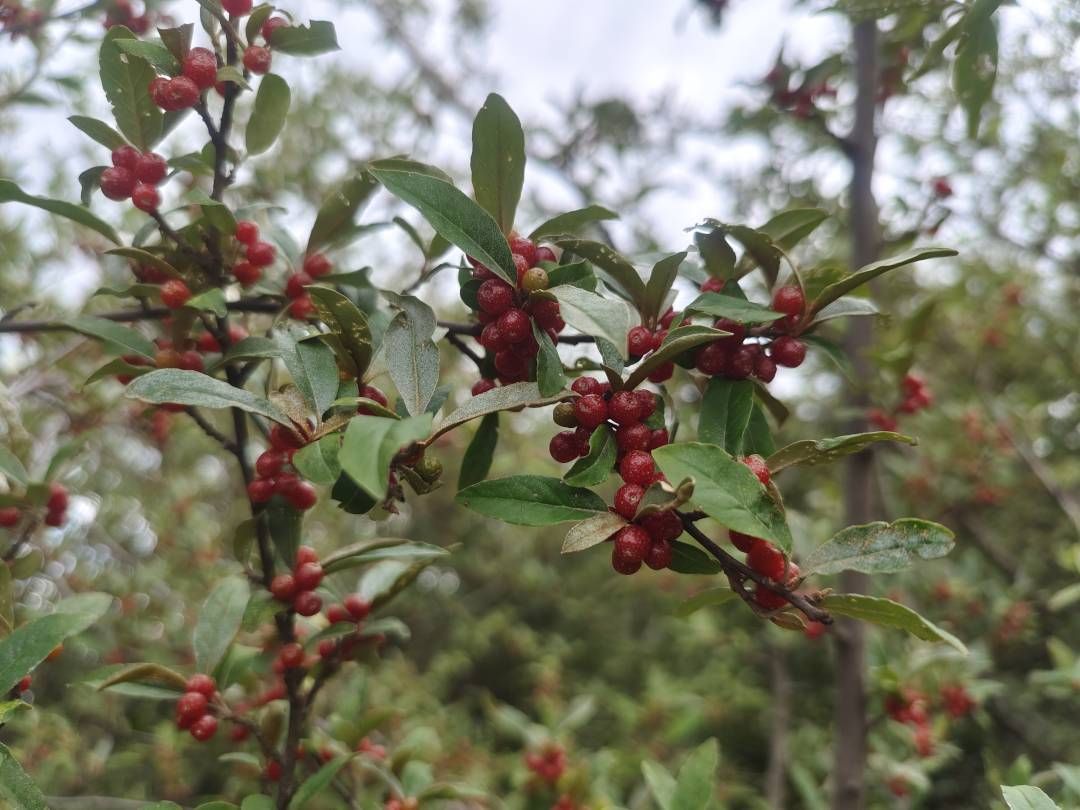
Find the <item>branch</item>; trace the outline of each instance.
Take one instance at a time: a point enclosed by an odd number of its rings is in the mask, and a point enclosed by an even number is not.
[[[102,313],[91,313],[96,317],[118,322],[134,322],[160,320],[173,316],[175,311],[164,306],[143,309],[118,311]],[[0,333],[25,333],[59,331],[75,331],[68,325],[60,321],[52,320],[36,320],[32,321],[10,321],[0,322]],[[232,302],[227,302],[226,306],[229,311],[271,314],[275,314],[281,310],[281,304],[274,299],[262,298],[260,299],[243,299]]]
[[[477,337],[479,336],[483,328],[481,324],[466,324],[441,320],[437,322],[439,326],[446,329],[450,334]],[[562,344],[571,345],[595,342],[595,337],[588,335],[570,335],[566,336],[558,336],[558,342]]]
[[[483,359],[475,352],[456,334],[452,332],[448,332],[446,338],[448,342],[476,364],[478,368],[483,368]]]
[[[211,424],[196,408],[190,406],[184,409],[186,412],[206,434],[217,442],[226,450],[235,454],[236,450],[236,444]]]
[[[753,596],[744,586],[747,580],[751,580],[757,584],[783,597],[794,607],[801,611],[808,619],[826,624],[833,624],[832,616],[814,603],[816,597],[793,591],[757,573],[728,553],[701,531],[687,513],[676,512],[682,520],[685,529],[693,538],[716,558],[734,591],[757,612],[762,612],[754,601]]]
[[[5,552],[2,557],[3,562],[9,562],[13,560],[23,545],[30,539],[40,523],[39,517],[34,516],[27,522],[19,536]]]

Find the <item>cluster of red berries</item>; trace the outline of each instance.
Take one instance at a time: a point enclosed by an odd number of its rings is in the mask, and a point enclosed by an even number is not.
[[[204,674],[195,674],[186,683],[185,692],[177,702],[175,711],[177,728],[189,730],[192,737],[201,742],[207,741],[215,735],[218,725],[218,720],[212,713],[212,701],[216,694],[216,684],[213,678]]]
[[[249,500],[254,504],[265,504],[276,495],[281,496],[293,509],[304,510],[312,508],[317,501],[317,490],[294,471],[287,470],[293,455],[304,444],[301,438],[283,426],[275,424],[271,429],[269,438],[271,447],[260,455],[255,462],[255,478],[247,485]],[[300,590],[312,590],[307,587]]]
[[[273,244],[260,240],[260,232],[257,224],[247,220],[241,220],[237,224],[234,235],[242,250],[244,257],[236,262],[232,269],[234,277],[245,287],[250,286],[260,280],[263,268],[273,263],[276,257],[276,249]]]
[[[129,0],[114,0],[106,12],[106,16],[103,23],[106,30],[116,26],[124,26],[137,35],[141,35],[149,31],[152,24],[152,17],[146,10],[141,14],[136,14]]]
[[[557,262],[555,251],[512,233],[509,241],[516,270],[517,284],[513,286],[471,257],[469,261],[473,266],[472,277],[481,280],[476,296],[476,317],[483,327],[478,340],[491,357],[498,380],[505,384],[530,379],[530,365],[540,350],[532,329],[533,320],[555,343],[566,325],[561,316],[559,305],[555,300],[531,297],[532,293],[547,289],[549,282],[548,274],[539,262]],[[472,395],[479,395],[496,387],[495,379],[483,378],[472,387]]]
[[[765,82],[771,89],[771,100],[779,107],[790,112],[797,119],[809,119],[816,111],[818,102],[823,98],[835,98],[838,91],[826,81],[805,82],[795,87],[790,86],[790,73],[783,65],[777,65],[765,76]]]
[[[298,320],[305,320],[311,317],[317,310],[306,288],[317,279],[328,274],[333,270],[333,266],[329,259],[321,253],[316,252],[306,256],[303,261],[301,270],[292,274],[287,278],[284,290],[286,297],[290,299],[289,312],[290,316]],[[238,225],[238,239],[240,234]]]
[[[311,547],[301,546],[297,551],[292,573],[279,574],[272,579],[269,590],[277,601],[291,604],[297,614],[308,617],[315,615],[322,609],[322,599],[315,591],[324,578],[324,572],[316,553]]]
[[[202,372],[206,366],[202,354],[221,352],[221,344],[211,332],[203,332],[196,338],[193,349],[177,349],[172,340],[165,338],[155,338],[156,351],[153,360],[137,355],[124,355],[121,359],[129,365],[141,367],[152,366],[159,369],[172,368]],[[239,325],[231,324],[228,331],[230,343],[234,343],[247,337],[247,332]],[[117,380],[125,385],[131,381],[131,375],[119,374]],[[184,410],[182,405],[165,404],[161,407],[167,410]]]
[[[44,524],[51,527],[59,527],[64,523],[69,502],[69,497],[67,489],[59,483],[53,482],[49,484],[49,495],[46,502]],[[11,528],[19,524],[22,517],[22,509],[17,506],[0,507],[0,527]]]
[[[164,158],[153,152],[143,153],[128,144],[112,150],[111,155],[112,166],[102,172],[99,182],[102,193],[109,199],[118,201],[130,198],[134,206],[140,210],[150,213],[157,211],[161,201],[157,186],[164,181],[168,172],[168,165]]]
[[[872,408],[867,413],[867,420],[880,430],[895,431],[898,425],[897,416],[901,414],[914,414],[929,407],[933,402],[933,396],[922,377],[913,373],[907,373],[901,382],[903,397],[897,406],[890,412],[880,408]]]
[[[16,0],[0,0],[0,33],[8,33],[14,40],[21,34],[30,33],[44,22],[45,16],[40,10],[27,8]]]
[[[949,684],[941,686],[940,693],[943,707],[952,718],[959,719],[971,713],[977,705],[975,701],[962,684]]]
[[[549,784],[553,784],[557,782],[566,770],[567,762],[566,752],[559,744],[551,742],[547,744],[540,750],[525,753],[524,760],[527,768],[531,771],[541,780]]]
[[[260,28],[260,34],[264,42],[263,46],[250,44],[245,48],[242,59],[245,68],[255,74],[264,74],[269,71],[272,59],[270,47],[273,32],[278,29],[288,27],[289,23],[284,17],[272,16],[265,20]],[[223,0],[222,5],[225,11],[236,17],[245,16],[250,13],[253,7],[253,0]]]
[[[927,757],[932,755],[935,745],[932,730],[930,726],[929,703],[927,697],[917,690],[906,688],[898,692],[887,696],[885,700],[885,710],[891,719],[914,728],[914,743],[916,751],[920,757]]]

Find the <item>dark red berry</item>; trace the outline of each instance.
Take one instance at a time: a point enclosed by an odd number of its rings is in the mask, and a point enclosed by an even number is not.
[[[69,502],[69,497],[67,489],[62,485],[53,481],[49,485],[49,495],[46,504],[48,511],[62,512],[67,509]]]
[[[286,452],[271,449],[264,452],[256,459],[255,466],[256,474],[261,478],[270,478],[278,474],[288,461],[288,456]]]
[[[654,429],[651,433],[648,450],[650,451],[668,444],[670,440],[668,430],[665,428]]]
[[[351,622],[352,618],[344,606],[340,604],[332,604],[326,611],[326,618],[331,624],[345,622]]]
[[[152,102],[159,107],[164,108],[166,104],[165,96],[165,92],[169,84],[169,79],[162,77],[155,77],[151,82],[148,89]]]
[[[183,60],[182,71],[185,76],[195,83],[200,90],[205,90],[215,86],[218,67],[215,55],[211,50],[201,47],[190,48]]]
[[[258,281],[262,275],[262,270],[247,260],[239,260],[233,267],[233,274],[237,280],[244,286],[250,286]]]
[[[204,363],[201,355],[196,350],[187,350],[179,354],[179,361],[176,367],[185,370],[189,370],[202,372],[204,369]]]
[[[292,642],[283,646],[279,652],[278,658],[287,669],[299,667],[303,663],[304,657],[304,651],[302,646],[296,642]]]
[[[753,375],[763,382],[769,382],[775,378],[777,366],[774,360],[762,353],[758,354],[754,362]]]
[[[568,463],[575,460],[579,457],[579,442],[573,430],[567,430],[555,434],[551,439],[549,443],[549,452],[553,459],[559,463]]]
[[[558,301],[544,298],[539,298],[530,301],[529,308],[538,325],[543,329],[554,328],[558,331],[564,326]]]
[[[521,342],[531,335],[531,322],[529,317],[522,309],[512,308],[502,313],[497,322],[498,328],[508,342],[512,344]]]
[[[24,675],[19,681],[16,687],[16,690],[21,693],[30,689],[32,682],[32,675]]]
[[[16,525],[19,522],[21,514],[18,507],[11,506],[0,508],[0,527],[5,527],[9,528]]]
[[[176,715],[179,720],[193,721],[203,716],[206,712],[208,708],[208,699],[206,695],[200,692],[192,691],[188,691],[179,698],[176,705]]]
[[[242,220],[237,222],[235,233],[235,238],[243,244],[248,245],[256,241],[259,235],[259,228],[256,223],[248,220]]]
[[[281,28],[289,27],[289,23],[285,18],[272,16],[264,22],[260,30],[261,35],[266,43],[270,44],[274,30]]]
[[[291,430],[280,424],[275,423],[271,426],[269,436],[271,447],[276,450],[292,450],[297,449],[303,446],[303,440],[295,433]]]
[[[515,381],[523,378],[528,369],[528,360],[509,350],[504,350],[496,353],[494,359],[494,365],[499,374],[508,379]]]
[[[322,599],[314,591],[302,591],[297,593],[293,600],[293,608],[299,615],[308,617],[319,613],[322,607]]]
[[[311,591],[318,587],[324,577],[324,573],[321,565],[317,562],[307,562],[298,566],[294,572],[294,577],[297,588],[302,591]]]
[[[489,352],[496,353],[509,347],[509,343],[506,339],[496,323],[489,323],[482,329],[479,339],[480,344]]]
[[[579,377],[572,382],[571,386],[571,390],[582,396],[593,394],[599,394],[601,391],[601,384],[599,380],[591,377]]]
[[[267,780],[273,782],[280,780],[282,773],[282,764],[277,760],[270,760],[265,767],[264,774]],[[251,0],[244,0],[246,2],[250,4]],[[238,2],[241,0],[233,0],[233,2]]]
[[[512,253],[519,255],[526,261],[527,267],[533,267],[537,261],[537,248],[534,242],[526,238],[518,236],[514,236],[510,238],[509,243]]]
[[[306,287],[313,282],[312,278],[304,272],[291,274],[287,280],[285,287],[285,295],[291,299],[296,299],[306,295]]]
[[[294,509],[303,511],[311,508],[316,504],[318,497],[317,491],[313,485],[305,481],[300,481],[289,488],[288,492],[285,493],[285,498]]]
[[[702,293],[711,292],[717,293],[721,292],[725,284],[724,280],[713,277],[711,277],[705,281],[700,288]]]
[[[771,480],[771,474],[765,460],[759,455],[754,454],[743,458],[742,461],[756,476],[763,486],[768,486]]]
[[[370,614],[372,607],[371,603],[364,598],[359,594],[354,593],[346,596],[343,601],[343,605],[355,621],[362,621]]]
[[[669,542],[679,537],[683,532],[683,525],[681,520],[674,511],[666,511],[645,516],[639,523],[654,542],[661,541]]]
[[[638,485],[646,488],[653,482],[655,473],[655,466],[651,455],[647,452],[635,450],[625,454],[619,464],[619,472],[624,482]]]
[[[617,423],[624,426],[639,423],[641,419],[641,402],[634,392],[628,391],[620,391],[613,394],[608,404],[608,416]]]
[[[781,287],[775,290],[772,299],[772,309],[788,316],[798,316],[802,314],[805,304],[805,298],[801,289],[797,286],[792,285]]]
[[[729,539],[736,549],[747,554],[757,543],[765,542],[746,534],[733,530],[729,530]]]
[[[160,195],[156,187],[150,184],[144,183],[137,183],[133,189],[131,196],[132,202],[135,207],[147,213],[152,213],[157,211],[161,201]]]
[[[657,406],[657,398],[652,392],[642,389],[640,389],[634,392],[638,405],[640,419],[644,420],[651,416],[655,411]]]
[[[273,578],[268,589],[277,601],[287,602],[291,601],[296,594],[297,590],[294,577],[290,574],[279,574]]]
[[[128,145],[124,145],[112,150],[111,157],[112,166],[123,168],[135,172],[141,152],[133,146]]]
[[[221,4],[224,10],[230,14],[237,16],[243,16],[249,13],[253,6],[253,0],[222,0]]]
[[[493,380],[482,378],[473,385],[471,389],[471,394],[474,396],[478,396],[495,388],[496,386]]]
[[[669,361],[658,366],[648,375],[647,379],[651,382],[659,384],[665,382],[673,376],[674,370],[674,361]]]
[[[212,738],[216,733],[218,726],[218,719],[212,715],[207,714],[194,721],[190,727],[190,733],[197,741],[204,742]]]
[[[160,294],[162,302],[165,306],[171,309],[179,308],[185,305],[191,298],[192,294],[186,283],[181,280],[173,279],[166,282],[162,285]]]
[[[677,314],[672,308],[669,308],[660,319],[659,324],[661,328],[666,330],[670,329],[673,322]]]
[[[631,358],[639,358],[652,350],[653,337],[651,332],[644,326],[635,326],[629,330],[627,338],[628,348],[628,352]]]
[[[722,374],[727,366],[728,350],[720,341],[715,341],[704,346],[697,351],[695,365],[700,372],[709,376],[716,376]]]
[[[650,546],[652,541],[647,532],[638,526],[632,525],[623,528],[615,535],[614,540],[615,551],[625,559],[635,559],[641,563]]]
[[[185,691],[190,693],[195,692],[200,693],[209,698],[213,697],[217,688],[214,678],[204,673],[196,673],[187,679],[185,686]]]
[[[307,294],[291,301],[288,308],[289,316],[297,320],[307,320],[315,315],[317,309],[312,299]]]
[[[329,259],[321,253],[312,253],[305,257],[302,268],[304,272],[313,278],[317,278],[326,275],[331,272],[333,266]]]
[[[248,245],[246,251],[246,257],[249,262],[258,268],[272,264],[276,256],[276,249],[272,244],[261,241],[255,241]]]
[[[492,278],[483,282],[477,290],[477,306],[483,311],[492,315],[500,315],[510,309],[513,304],[514,294],[513,290],[509,284],[500,278]]]
[[[933,191],[936,196],[943,199],[949,197],[954,193],[950,182],[945,177],[939,177],[934,179],[933,184]]]
[[[130,197],[136,183],[134,172],[124,167],[112,167],[104,170],[99,180],[99,185],[104,195],[111,200],[122,200]]]
[[[618,448],[624,452],[634,450],[646,451],[650,449],[651,436],[652,432],[645,424],[639,422],[635,424],[624,425],[617,430],[616,439]]]
[[[773,360],[779,365],[792,368],[797,367],[804,361],[806,353],[806,344],[790,336],[781,336],[771,343],[770,350]]]
[[[756,603],[762,608],[770,611],[779,609],[783,607],[787,604],[787,599],[781,595],[770,590],[764,586],[759,584],[754,591],[754,598]]]
[[[271,51],[267,48],[261,46],[251,45],[244,50],[243,57],[243,63],[246,68],[253,73],[258,74],[264,74],[268,72],[270,68],[272,59]]]
[[[625,575],[631,575],[637,572],[641,568],[642,562],[641,558],[628,557],[616,547],[612,549],[611,563],[614,570],[618,573]]]
[[[245,725],[235,725],[231,730],[229,736],[231,741],[236,742],[242,742],[248,739],[251,730]]]
[[[158,105],[167,111],[177,111],[189,108],[196,104],[200,95],[199,87],[189,78],[185,76],[179,76],[168,80],[160,89],[157,100]]]
[[[654,541],[644,559],[645,564],[650,568],[654,570],[661,570],[668,567],[672,561],[674,553],[674,549],[672,543],[667,541]]]
[[[752,546],[747,555],[747,565],[756,572],[771,579],[779,581],[783,576],[785,568],[785,558],[781,551],[768,542],[758,542]]]
[[[142,183],[156,185],[162,182],[168,173],[168,164],[162,156],[151,152],[139,156],[135,166],[134,172],[137,180]]]
[[[620,515],[628,520],[633,520],[637,510],[639,503],[645,492],[644,487],[634,484],[625,484],[616,491],[613,504],[616,512]]]
[[[750,376],[754,369],[757,352],[754,347],[744,345],[737,348],[728,355],[723,374],[730,379],[745,379]]]
[[[590,394],[580,397],[574,401],[574,413],[579,425],[587,430],[591,431],[606,421],[608,417],[608,405],[600,394]]]

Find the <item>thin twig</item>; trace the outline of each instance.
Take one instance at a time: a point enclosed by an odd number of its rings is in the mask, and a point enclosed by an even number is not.
[[[208,436],[218,442],[226,451],[236,454],[236,444],[217,429],[194,407],[188,406],[184,410]]]
[[[134,322],[160,320],[171,317],[175,314],[174,310],[164,307],[126,310],[91,314],[95,317],[118,322]],[[62,331],[74,331],[70,325],[58,320],[34,320],[32,321],[10,321],[0,322],[0,333],[20,333]],[[242,312],[275,314],[281,310],[281,304],[273,299],[244,299],[226,303],[226,308],[232,312]]]
[[[484,360],[463,341],[459,336],[452,332],[448,332],[446,338],[448,342],[464,355],[474,362],[478,368],[482,368]]]

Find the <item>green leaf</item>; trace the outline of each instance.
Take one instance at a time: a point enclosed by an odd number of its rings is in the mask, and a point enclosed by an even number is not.
[[[997,75],[999,47],[997,29],[993,14],[1004,0],[976,0],[964,16],[953,65],[952,82],[959,101],[967,116],[968,126],[968,137],[974,139],[978,133],[982,108],[991,99]]]
[[[598,280],[589,263],[583,260],[575,263],[553,266],[548,270],[549,284],[549,289],[555,287],[567,284],[580,287],[587,290],[596,291]]]
[[[662,314],[681,265],[686,258],[687,252],[683,251],[666,257],[655,264],[652,269],[645,290],[641,312],[644,321],[650,321],[657,318]]]
[[[296,553],[300,543],[302,524],[302,513],[278,501],[272,502],[262,515],[269,525],[271,539],[282,558],[291,564],[295,559]]]
[[[428,560],[449,555],[449,550],[426,543],[414,542],[401,538],[374,538],[339,549],[323,559],[322,564],[326,573],[334,573],[388,559],[409,560]]]
[[[6,724],[14,714],[21,710],[32,708],[30,704],[20,699],[15,699],[2,702],[0,702],[0,724]]]
[[[776,447],[772,435],[772,431],[761,405],[755,401],[752,407],[749,422],[743,437],[744,446],[742,451],[747,455],[756,454],[766,458],[776,451]]]
[[[228,313],[226,301],[223,290],[217,288],[212,288],[189,299],[185,306],[191,309],[209,312],[219,317],[225,317]]]
[[[595,293],[573,286],[559,286],[546,291],[559,302],[562,316],[567,323],[585,334],[606,339],[618,348],[621,356],[626,357],[626,337],[630,327],[630,311],[625,302],[601,297]]]
[[[532,322],[532,328],[533,334],[540,347],[537,359],[537,382],[539,390],[542,396],[553,396],[566,388],[567,380],[559,354],[549,335]]]
[[[221,233],[231,237],[235,231],[236,220],[230,209],[223,203],[214,199],[201,188],[195,187],[187,191],[183,200],[200,207],[204,220]]]
[[[784,255],[770,236],[762,231],[742,225],[722,225],[724,230],[742,244],[745,250],[736,270],[736,277],[741,277],[752,271],[756,266],[760,266],[770,287],[774,284],[779,273],[779,267]]]
[[[642,774],[648,787],[661,810],[671,810],[676,787],[676,781],[663,765],[651,760],[644,760],[641,765]]]
[[[153,42],[121,38],[116,40],[116,46],[123,52],[146,61],[159,73],[174,76],[180,73],[181,68],[180,63],[174,55],[163,45]]]
[[[834,461],[844,456],[856,453],[875,443],[888,441],[914,445],[919,444],[916,438],[889,431],[876,431],[817,440],[801,440],[786,446],[768,457],[767,464],[773,475],[789,467],[800,465],[811,466]]]
[[[21,767],[7,747],[0,742],[0,799],[4,800],[3,805],[14,810],[48,810],[48,805],[40,789]]]
[[[211,673],[225,655],[239,630],[250,595],[249,585],[245,577],[231,576],[218,581],[202,606],[193,635],[193,645],[197,672]]]
[[[248,336],[231,345],[222,358],[227,361],[276,358],[280,357],[280,351],[275,341],[269,338],[258,336]]]
[[[261,29],[266,20],[272,15],[275,9],[270,3],[260,3],[255,5],[249,15],[244,27],[244,36],[249,43],[253,43],[261,34]]]
[[[717,318],[726,318],[742,324],[756,324],[769,323],[783,317],[783,313],[776,312],[760,304],[718,293],[707,292],[702,294],[686,307],[686,311],[708,315]]]
[[[0,472],[25,487],[29,481],[29,476],[27,471],[22,463],[7,447],[0,445]]]
[[[718,586],[700,592],[679,604],[675,611],[675,615],[679,617],[686,617],[704,608],[722,605],[739,598],[737,593],[727,586]]]
[[[473,121],[471,167],[474,196],[482,208],[492,215],[504,234],[509,234],[513,227],[515,214],[521,196],[526,160],[524,136],[519,119],[505,100],[497,94],[491,93]]]
[[[721,572],[721,567],[718,561],[711,557],[698,547],[682,542],[672,542],[673,556],[669,568],[677,573],[690,574],[712,575]]]
[[[699,231],[694,234],[694,241],[705,265],[708,276],[727,281],[735,276],[735,253],[727,241],[725,232],[721,229],[715,228],[705,231]]]
[[[141,682],[156,682],[170,687],[176,692],[185,692],[186,679],[182,674],[163,665],[155,663],[139,663],[121,667],[96,685],[96,689],[100,691],[122,683]]]
[[[831,613],[864,621],[879,625],[903,630],[924,641],[946,643],[962,653],[967,654],[967,648],[955,637],[904,605],[882,598],[853,594],[833,594],[825,597],[820,606]]]
[[[312,56],[340,50],[333,24],[327,21],[311,20],[309,25],[282,27],[273,32],[270,43],[274,51],[299,56]]]
[[[858,298],[841,298],[824,307],[813,319],[813,326],[827,321],[844,317],[875,316],[879,315],[880,311],[874,303],[866,299]]]
[[[328,787],[338,773],[357,754],[351,753],[338,756],[325,764],[314,774],[306,779],[297,790],[289,804],[289,810],[303,810],[311,800]]]
[[[114,26],[108,30],[101,45],[99,60],[101,82],[118,127],[129,142],[142,151],[148,151],[160,139],[163,128],[163,118],[161,110],[151,100],[149,86],[157,74],[146,60],[123,52],[117,44],[118,40],[135,40],[135,35],[124,26]]]
[[[244,411],[261,415],[279,423],[290,425],[288,418],[268,400],[198,372],[176,369],[160,369],[138,377],[127,386],[126,396],[155,404],[172,403],[215,409],[226,408],[238,408]]]
[[[863,267],[840,280],[826,286],[808,308],[809,317],[813,317],[827,305],[860,286],[889,271],[923,260],[957,255],[957,251],[948,248],[924,247],[909,251]]]
[[[339,508],[350,514],[367,514],[376,504],[376,500],[370,496],[367,492],[355,484],[349,476],[343,473],[338,479],[331,491],[331,496],[338,504]]]
[[[318,339],[299,340],[300,335],[278,330],[273,335],[274,342],[293,382],[311,409],[320,419],[337,397],[340,379],[333,351]]]
[[[605,423],[593,432],[589,441],[590,450],[586,457],[578,459],[562,478],[569,485],[586,487],[600,485],[608,479],[612,472],[618,452],[614,429]]]
[[[490,413],[484,416],[463,457],[458,479],[457,488],[461,490],[486,478],[489,472],[498,441],[499,431],[499,413]]]
[[[341,438],[335,434],[322,437],[317,441],[308,444],[296,452],[292,458],[292,463],[302,477],[315,484],[322,485],[331,485],[336,482],[341,473],[341,467],[338,456],[340,450]]]
[[[757,230],[769,236],[775,244],[788,251],[795,247],[803,239],[815,230],[830,215],[821,209],[809,208],[799,208],[784,211],[776,215]]]
[[[571,486],[555,478],[529,475],[520,475],[477,483],[459,492],[455,499],[459,504],[485,515],[516,525],[542,526],[584,519],[607,510],[607,505],[603,499],[589,490]]]
[[[697,748],[687,759],[677,774],[675,791],[670,804],[670,810],[707,810],[712,801],[714,784],[716,779],[715,774],[719,759],[718,745],[715,739],[710,739]]]
[[[563,554],[573,553],[582,551],[604,542],[621,529],[629,524],[627,520],[617,513],[607,512],[595,515],[573,526],[565,537],[561,550]]]
[[[701,442],[721,446],[733,455],[743,455],[744,437],[749,424],[754,404],[754,384],[747,380],[730,380],[719,378],[711,378],[704,392],[699,418],[698,437]]]
[[[565,392],[560,392],[550,397],[542,397],[536,383],[522,382],[497,387],[478,396],[469,398],[462,406],[446,416],[436,424],[433,435],[438,436],[458,426],[476,418],[501,411],[523,407],[532,407],[550,404],[561,399]]]
[[[559,239],[556,244],[566,250],[589,261],[602,270],[624,291],[638,310],[643,309],[646,286],[632,263],[605,244],[589,240],[573,239]],[[618,345],[625,342],[625,331],[623,336],[614,341]]]
[[[13,181],[0,178],[0,204],[12,202],[20,203],[41,209],[73,221],[93,230],[112,242],[119,245],[120,239],[113,227],[97,217],[84,207],[68,202],[30,195],[26,193]]]
[[[401,310],[387,327],[383,340],[383,344],[390,376],[396,387],[409,414],[418,415],[425,412],[438,384],[440,361],[439,350],[432,338],[437,324],[435,314],[429,306],[416,297],[388,294],[389,301]]]
[[[845,528],[813,551],[803,562],[803,574],[833,574],[845,570],[853,570],[865,573],[891,573],[905,569],[918,559],[927,560],[946,556],[954,547],[954,534],[941,524],[913,518],[904,518],[891,523],[879,522]]]
[[[619,218],[618,214],[600,205],[591,205],[584,208],[575,210],[558,215],[546,221],[532,231],[529,235],[529,239],[533,241],[540,241],[545,237],[549,237],[576,233],[588,226],[597,222]]]
[[[349,229],[355,217],[364,206],[378,187],[378,182],[369,172],[362,172],[346,181],[323,202],[318,212],[308,240],[306,251],[309,254],[336,240],[340,235]]]
[[[68,121],[93,140],[110,150],[116,149],[123,146],[127,143],[123,136],[103,121],[87,116],[74,115],[68,117]]]
[[[442,236],[510,283],[516,285],[516,272],[508,243],[498,224],[487,212],[451,183],[438,177],[399,165],[399,161],[379,161],[371,164],[370,170],[388,191],[417,209]]]
[[[151,341],[135,330],[106,319],[89,316],[78,316],[66,322],[67,326],[77,332],[102,340],[121,353],[138,355],[151,359],[155,356],[156,348]]]
[[[408,587],[424,569],[433,564],[434,559],[417,560],[411,564],[391,560],[378,563],[367,570],[360,580],[358,591],[360,595],[372,604],[372,609],[376,610],[386,604]],[[373,627],[374,623],[367,627]]]
[[[131,259],[140,264],[147,264],[175,278],[181,277],[179,271],[168,262],[155,254],[135,247],[121,246],[104,251],[108,255],[116,255]]]
[[[654,460],[671,481],[694,480],[695,489],[692,501],[708,514],[729,528],[753,536],[773,541],[785,551],[790,551],[792,540],[781,508],[771,497],[754,474],[743,464],[715,445],[698,443],[666,445],[653,451]]]
[[[330,344],[343,368],[358,378],[362,377],[370,364],[373,350],[372,336],[367,317],[349,298],[333,289],[319,286],[311,286],[306,289],[316,307],[320,319],[330,328],[332,333],[338,340],[337,344]]]
[[[241,810],[273,810],[275,806],[271,798],[264,795],[249,795],[242,800],[241,805]]]
[[[729,332],[699,325],[689,325],[679,327],[670,331],[659,348],[646,356],[634,370],[623,387],[628,390],[633,390],[645,380],[652,371],[688,351],[699,346],[730,335]]]
[[[387,493],[390,464],[397,451],[428,436],[432,422],[432,415],[427,413],[399,420],[375,416],[365,416],[352,419],[349,423],[339,458],[343,470],[354,482],[378,500],[385,498]]]
[[[1037,787],[1029,785],[1021,786],[1001,786],[1002,795],[1010,810],[1060,810],[1059,806],[1043,791]]]
[[[248,154],[255,155],[263,153],[271,147],[284,128],[291,101],[291,93],[288,83],[276,74],[268,73],[261,79],[256,95],[253,110],[245,131],[245,143]]]
[[[158,34],[162,42],[172,55],[178,60],[182,60],[190,49],[194,30],[194,23],[188,23],[177,27],[169,28],[157,28]]]
[[[58,603],[53,613],[35,618],[19,627],[0,642],[0,694],[7,694],[23,676],[29,673],[68,637],[81,633],[103,616],[113,602],[111,595],[98,593],[87,593],[65,599]]]
[[[90,207],[94,191],[98,189],[100,185],[100,179],[107,167],[103,166],[95,166],[81,172],[78,177],[81,192],[80,197],[81,204],[85,207]]]

